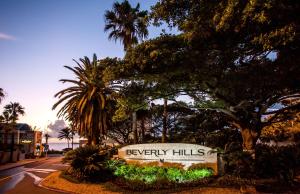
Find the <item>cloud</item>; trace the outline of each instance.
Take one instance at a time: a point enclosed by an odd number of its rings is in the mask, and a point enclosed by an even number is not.
[[[50,143],[66,143],[66,141],[65,139],[61,140],[58,139],[59,131],[64,128],[68,126],[67,125],[64,120],[55,120],[54,122],[48,125],[47,133],[51,136],[50,137],[48,141]],[[74,142],[79,142],[79,136],[76,134],[74,137]],[[43,139],[43,142],[45,142],[45,136]],[[44,134],[46,133],[45,131]],[[50,149],[52,149],[51,147]],[[53,149],[55,149],[54,147]]]
[[[64,128],[66,127],[66,122],[65,124],[64,120],[56,120],[55,122],[50,124],[48,127],[48,129],[51,129],[48,132],[48,133],[50,136],[50,137],[54,138],[58,137],[59,131]]]
[[[10,35],[0,32],[0,40],[16,40],[16,38],[14,36]]]

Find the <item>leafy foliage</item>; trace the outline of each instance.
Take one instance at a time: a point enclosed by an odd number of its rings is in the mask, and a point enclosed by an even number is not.
[[[66,153],[65,157],[63,158],[63,162],[67,162],[70,163],[71,169],[70,168],[70,173],[79,179],[87,180],[92,181],[106,180],[110,178],[111,178],[110,173],[106,168],[106,162],[109,158],[109,153],[105,151],[101,153],[99,148],[95,146],[83,146],[85,147],[80,147],[74,150],[72,150]]]
[[[92,62],[88,57],[79,60],[81,63],[74,61],[78,65],[75,67],[64,66],[76,75],[76,80],[64,79],[59,80],[64,83],[71,83],[73,85],[57,93],[55,96],[59,98],[58,102],[53,105],[53,109],[57,108],[59,105],[64,104],[58,111],[57,115],[61,117],[63,116],[74,124],[71,125],[77,130],[79,135],[83,136],[89,139],[89,143],[93,139],[94,144],[98,144],[100,140],[100,136],[106,134],[108,128],[111,122],[112,113],[114,104],[114,93],[113,91],[103,79],[103,71],[105,67],[97,60],[97,56],[94,54]]]
[[[257,158],[255,162],[255,166],[257,175],[264,178],[272,177],[276,177],[281,183],[288,184],[292,184],[294,177],[296,168],[300,165],[300,152],[299,145],[294,145],[278,147],[279,146],[270,146],[261,144],[256,147],[256,156]]]
[[[128,72],[134,72],[140,79],[154,82],[158,85],[168,84],[163,87],[166,91],[173,90],[170,95],[183,92],[189,95],[199,103],[198,108],[206,108],[213,109],[227,116],[229,124],[240,129],[242,133],[244,150],[253,150],[254,146],[262,128],[272,123],[277,117],[290,111],[296,111],[299,107],[299,103],[291,106],[287,105],[271,114],[268,109],[276,103],[281,103],[283,100],[299,93],[299,52],[299,33],[296,33],[299,20],[295,16],[300,11],[296,1],[268,1],[264,3],[257,1],[253,2],[235,1],[191,1],[187,0],[175,1],[162,0],[153,6],[151,15],[157,23],[163,21],[180,29],[182,33],[178,35],[168,35],[164,34],[157,38],[142,43],[127,52],[124,58]],[[260,120],[265,115],[271,116],[270,120]]]
[[[106,25],[104,31],[110,31],[108,39],[116,40],[120,39],[123,45],[125,50],[134,45],[138,43],[138,39],[139,41],[148,36],[148,32],[147,27],[148,26],[147,11],[140,11],[140,6],[139,2],[135,8],[131,7],[130,3],[126,0],[124,0],[122,3],[116,2],[113,5],[113,9],[110,11],[107,10],[105,14]]]
[[[213,171],[210,169],[193,169],[185,170],[177,168],[171,167],[148,166],[139,166],[127,164],[114,162],[110,162],[108,166],[114,171],[114,175],[118,177],[122,177],[129,181],[141,181],[147,184],[152,184],[158,181],[163,180],[167,180],[171,182],[179,182],[177,183],[196,181],[202,178],[209,177],[213,175]]]
[[[24,115],[25,113],[24,109],[26,109],[19,104],[21,103],[15,102],[10,102],[10,103],[4,106],[4,109],[2,119],[4,121],[7,123],[10,122],[14,124],[16,124],[16,122],[19,118],[19,115]]]
[[[61,129],[59,132],[58,139],[66,139],[68,144],[68,149],[69,147],[69,142],[72,138],[74,134],[74,132],[69,128],[68,127]]]

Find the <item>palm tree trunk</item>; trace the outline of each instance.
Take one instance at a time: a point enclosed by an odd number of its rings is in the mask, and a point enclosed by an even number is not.
[[[7,140],[8,138],[8,134],[7,130],[4,130],[4,149],[7,149],[8,144]]]
[[[72,151],[73,149],[73,143],[74,135],[72,134],[71,144],[72,146]]]
[[[163,119],[163,123],[162,138],[162,143],[166,143],[167,139],[166,134],[167,136],[167,114],[168,116],[167,109],[167,100],[168,99],[164,98],[164,104]]]
[[[10,158],[10,162],[13,162],[13,158],[14,146],[14,131],[12,131],[11,140],[11,146],[10,150],[11,148]]]
[[[132,122],[133,137],[134,144],[137,144],[138,142],[137,126],[137,115],[135,110],[132,114],[132,120],[133,124]]]
[[[68,149],[69,147],[69,139],[67,139]]]
[[[91,145],[92,143],[92,137],[90,136],[87,137],[88,141],[87,139],[87,145]]]
[[[97,135],[93,135],[92,142],[91,141],[92,145],[99,145],[100,143],[99,137]]]

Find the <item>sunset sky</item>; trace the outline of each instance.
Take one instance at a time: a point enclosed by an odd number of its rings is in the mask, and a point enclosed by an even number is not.
[[[84,56],[91,57],[94,52],[100,57],[121,57],[124,55],[122,44],[107,40],[107,35],[104,31],[104,12],[112,7],[114,1],[106,0],[30,0],[23,1],[16,0],[0,0],[0,88],[4,89],[6,96],[0,107],[1,114],[4,105],[10,102],[18,102],[25,107],[26,115],[20,119],[20,122],[25,122],[31,125],[44,129],[51,122],[56,120],[56,112],[50,110],[56,99],[52,96],[65,86],[57,81],[62,78],[72,78],[72,74],[66,69],[62,65],[74,65],[71,59],[77,59]],[[146,9],[155,4],[156,0],[149,0],[145,1],[141,1],[141,8]],[[151,26],[149,29],[150,37],[155,37],[162,31]],[[134,6],[140,1],[133,0],[129,2]]]

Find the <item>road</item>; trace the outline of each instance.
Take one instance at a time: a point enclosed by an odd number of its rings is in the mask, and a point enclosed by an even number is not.
[[[59,170],[65,169],[66,165],[62,164],[61,161],[62,157],[49,157],[48,159],[28,164],[14,168],[2,171],[0,171],[0,194],[54,194],[58,194],[59,192],[52,191],[39,187],[38,183],[46,177],[50,173]]]

